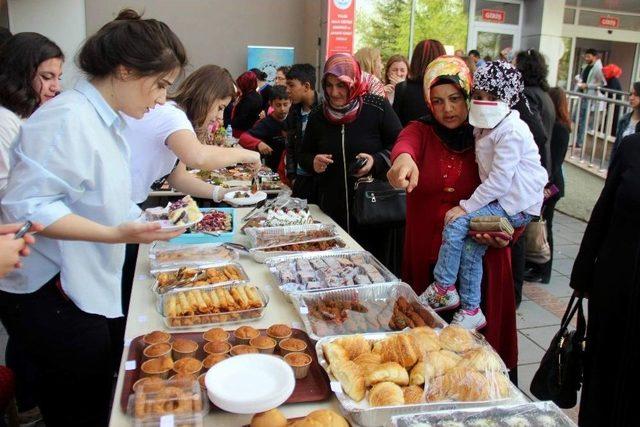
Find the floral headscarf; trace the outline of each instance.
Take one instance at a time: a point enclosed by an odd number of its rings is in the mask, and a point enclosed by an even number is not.
[[[524,90],[524,82],[520,71],[511,64],[503,61],[493,61],[487,63],[477,69],[474,75],[473,90],[482,90],[493,95],[499,100],[504,102],[511,108],[517,104],[520,99],[520,95]]]
[[[430,93],[433,86],[444,81],[451,83],[459,87],[467,100],[469,98],[472,81],[472,76],[465,62],[461,58],[454,56],[444,55],[437,58],[430,63],[425,72],[423,85],[424,97],[427,104],[431,109],[431,104]]]
[[[362,98],[368,89],[368,83],[362,80],[362,73],[359,65],[352,55],[345,53],[339,53],[333,55],[326,61],[323,72],[322,84],[325,96],[324,109],[324,116],[331,122],[335,124],[344,124],[352,122],[356,119],[362,106]],[[328,75],[333,75],[340,81],[346,84],[348,89],[347,102],[343,107],[339,108],[333,107],[330,102],[330,98],[328,94],[324,89],[326,85],[326,79]]]

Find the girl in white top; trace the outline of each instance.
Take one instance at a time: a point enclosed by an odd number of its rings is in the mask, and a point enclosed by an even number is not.
[[[125,116],[127,127],[122,133],[131,148],[131,177],[134,202],[140,203],[147,199],[152,183],[168,174],[168,181],[171,187],[183,193],[202,198],[211,198],[215,201],[220,201],[224,192],[221,187],[208,184],[188,173],[186,167],[210,170],[242,163],[248,163],[260,168],[260,154],[254,151],[241,148],[226,148],[201,144],[199,138],[211,124],[222,124],[224,110],[236,93],[232,77],[226,69],[213,65],[206,65],[196,70],[183,81],[168,103],[156,107],[144,115],[141,120]]]
[[[39,106],[52,99],[60,92],[60,82],[64,57],[60,48],[53,42],[43,35],[36,33],[26,32],[14,35],[5,43],[0,51],[0,191],[6,186],[10,168],[10,147],[18,134],[23,120],[29,117]]]
[[[469,123],[474,126],[476,160],[481,182],[469,199],[460,201],[459,206],[453,208],[445,214],[445,229],[437,263],[434,270],[435,282],[429,286],[422,296],[432,307],[440,309],[451,309],[461,305],[461,309],[455,314],[452,323],[471,329],[480,329],[486,325],[486,320],[480,308],[481,296],[482,260],[486,247],[475,242],[468,234],[471,219],[482,216],[504,216],[514,228],[522,227],[541,211],[544,187],[549,179],[547,173],[541,164],[538,149],[526,124],[519,117],[519,112],[510,109],[518,102],[524,86],[520,72],[510,64],[502,61],[493,61],[477,69],[474,75],[472,99],[469,114]],[[455,286],[457,280],[459,284],[459,295]]]
[[[40,222],[44,228],[29,257],[25,258],[23,267],[0,280],[0,316],[12,340],[18,339],[36,365],[38,402],[46,425],[83,426],[107,425],[113,379],[112,348],[109,319],[121,316],[120,276],[124,259],[124,243],[145,243],[173,238],[185,230],[164,233],[156,223],[146,224],[130,222],[141,212],[131,200],[129,148],[120,134],[125,125],[118,111],[140,118],[157,104],[165,103],[166,92],[186,62],[186,55],[179,39],[165,24],[154,20],[141,20],[137,13],[127,9],[86,41],[78,55],[78,64],[88,77],[37,110],[22,127],[13,155],[13,166],[1,205],[3,219],[15,222],[30,220]],[[68,409],[71,395],[74,409]]]

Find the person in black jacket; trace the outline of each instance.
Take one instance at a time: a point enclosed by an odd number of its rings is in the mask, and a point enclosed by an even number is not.
[[[262,101],[262,110],[265,114],[265,116],[268,115],[269,105],[273,95],[273,87],[267,81],[268,76],[267,73],[257,68],[252,68],[250,71],[254,73],[257,78],[257,92],[261,95]]]
[[[236,105],[232,110],[231,119],[231,124],[233,131],[233,136],[238,139],[241,134],[252,128],[259,119],[262,111],[262,99],[260,94],[256,91],[257,87],[257,77],[253,72],[247,71],[238,77],[236,83],[241,93]]]
[[[429,40],[423,40],[416,45],[413,52],[409,69],[409,77],[404,81],[397,84],[395,88],[393,108],[397,115],[403,127],[407,125],[410,121],[419,119],[424,116],[430,115],[428,107],[424,100],[423,93],[423,85],[424,73],[427,67],[435,58],[447,54],[442,43],[437,40],[427,39]]]
[[[320,208],[357,240],[360,244],[384,262],[386,235],[385,229],[367,229],[356,224],[352,211],[355,181],[359,178],[369,175],[386,181],[386,173],[390,167],[389,154],[401,129],[400,122],[388,101],[382,97],[367,93],[368,87],[361,80],[361,72],[358,64],[350,54],[336,54],[329,58],[324,67],[322,83],[325,100],[311,112],[305,133],[299,162],[305,170],[314,171],[317,177]],[[357,170],[348,170],[358,157],[366,162]]]
[[[301,148],[310,113],[319,103],[319,94],[314,90],[316,82],[316,69],[310,64],[294,64],[286,74],[287,92],[293,104],[287,117],[287,127],[288,131],[286,153],[286,177],[292,184],[292,196],[305,199],[310,203],[317,203],[316,180],[312,171],[305,170],[299,162]]]

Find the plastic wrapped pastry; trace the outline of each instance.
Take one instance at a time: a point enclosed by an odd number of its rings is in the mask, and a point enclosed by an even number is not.
[[[440,332],[440,343],[444,349],[460,353],[462,353],[475,348],[479,346],[478,341],[470,331],[460,326],[454,325],[449,325]]]

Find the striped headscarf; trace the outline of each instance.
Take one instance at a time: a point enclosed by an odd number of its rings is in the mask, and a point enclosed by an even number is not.
[[[430,63],[425,72],[423,86],[424,98],[430,109],[432,107],[430,98],[431,88],[437,84],[444,83],[450,83],[459,87],[468,101],[471,92],[472,76],[465,62],[459,57],[444,55],[437,58]]]
[[[345,53],[337,53],[328,58],[324,66],[322,82],[325,101],[323,105],[325,117],[332,123],[337,124],[345,124],[353,122],[357,117],[362,106],[362,97],[368,92],[368,86],[367,82],[363,80],[362,73],[359,65],[352,55]],[[346,104],[342,107],[338,108],[331,105],[330,98],[326,90],[326,79],[328,75],[332,75],[345,84],[348,89]]]

